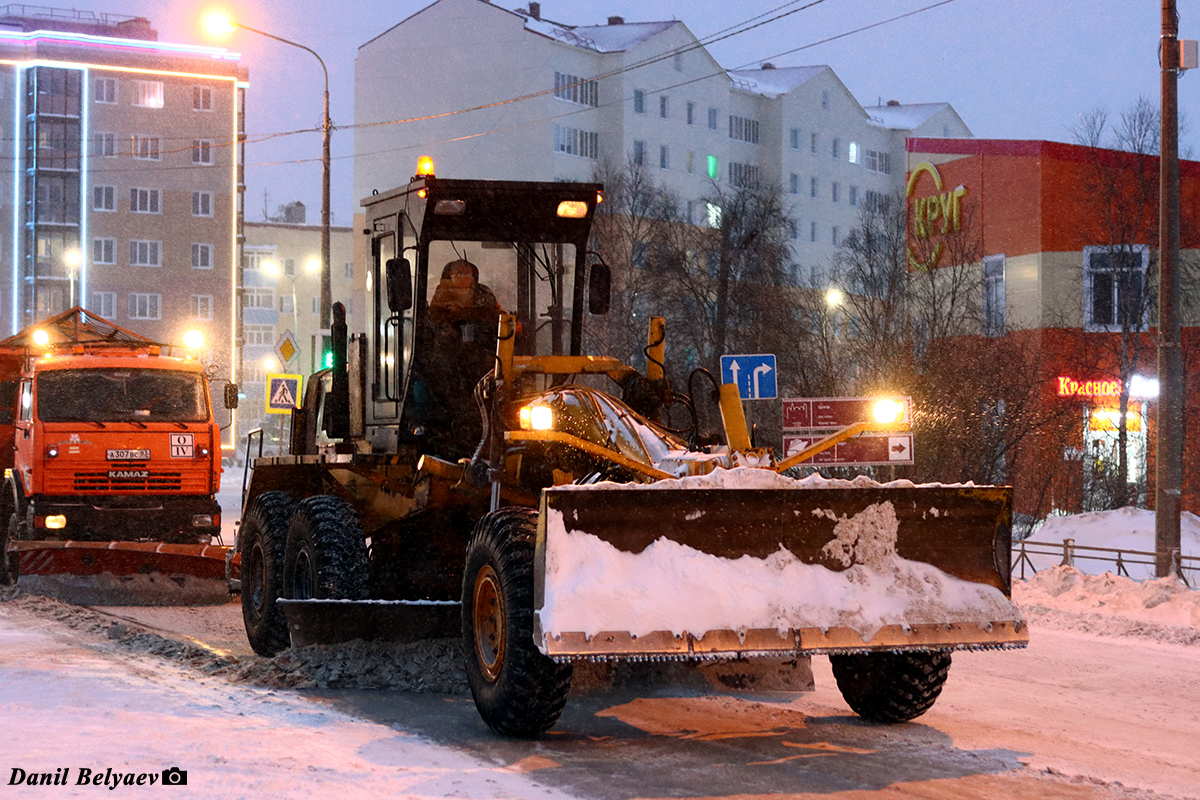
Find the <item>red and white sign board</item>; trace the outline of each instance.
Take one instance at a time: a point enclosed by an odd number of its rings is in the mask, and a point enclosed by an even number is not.
[[[912,433],[869,433],[836,445],[807,460],[800,462],[801,465],[823,465],[860,466],[913,464]],[[824,438],[824,434],[808,434],[798,435],[784,434],[784,458],[790,457]]]
[[[783,431],[818,430],[835,430],[863,421],[871,421],[874,404],[881,398],[875,397],[840,397],[836,398],[795,398],[782,400]],[[911,423],[911,397],[893,398],[904,405],[902,420]]]

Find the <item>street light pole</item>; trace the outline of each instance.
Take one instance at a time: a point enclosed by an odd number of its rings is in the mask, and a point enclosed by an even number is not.
[[[323,60],[314,50],[304,45],[246,25],[235,21],[228,21],[230,25],[307,51],[317,59],[323,71],[324,85],[322,127],[323,144],[322,151],[322,211],[320,326],[323,331],[330,328],[332,303],[330,249],[330,139],[332,128],[330,113],[329,84],[328,71]]]

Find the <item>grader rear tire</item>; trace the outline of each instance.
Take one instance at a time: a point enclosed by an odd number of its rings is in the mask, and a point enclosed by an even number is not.
[[[487,725],[499,734],[529,739],[551,728],[562,713],[570,686],[572,666],[557,663],[539,651],[533,640],[533,569],[537,511],[524,508],[505,508],[485,515],[476,526],[468,547],[462,594],[462,624],[467,676],[477,709]]]
[[[341,499],[327,495],[308,497],[296,505],[289,522],[284,556],[283,586],[286,597],[299,600],[306,599],[361,600],[366,598],[369,573],[369,555],[360,522],[352,507]]]
[[[936,700],[947,678],[951,660],[950,651],[890,653],[892,652],[830,656],[833,673],[844,699],[857,714],[870,721],[886,723],[904,722],[915,718],[926,712]]]
[[[265,492],[257,497],[243,520],[239,534],[242,559],[242,588],[241,595],[244,625],[250,645],[257,654],[269,657],[289,647],[290,641],[286,620],[276,601],[283,596],[283,560],[288,521],[296,502],[295,498],[285,492]]]

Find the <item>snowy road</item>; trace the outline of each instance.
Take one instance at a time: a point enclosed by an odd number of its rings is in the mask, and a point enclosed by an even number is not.
[[[335,791],[347,797],[587,798],[597,800],[669,797],[754,798],[813,795],[838,800],[867,797],[936,798],[1141,798],[1166,795],[1200,799],[1200,647],[1037,627],[1027,652],[957,654],[945,692],[932,711],[911,725],[884,727],[863,724],[842,703],[824,658],[815,659],[816,693],[752,699],[675,692],[642,697],[612,691],[573,698],[555,731],[536,743],[498,739],[482,725],[468,696],[395,692],[266,690],[236,684],[123,648],[85,630],[76,630],[11,603],[0,603],[0,784],[11,797],[93,796],[98,787],[9,787],[13,767],[35,774],[68,767],[74,783],[80,767],[139,775],[177,766],[188,771],[190,796],[209,798],[317,797]],[[123,796],[162,790],[121,786]],[[229,606],[205,616],[235,613]],[[203,630],[223,630],[209,620]]]

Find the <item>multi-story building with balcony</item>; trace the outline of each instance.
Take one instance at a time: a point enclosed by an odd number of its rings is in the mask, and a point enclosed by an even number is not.
[[[681,212],[698,225],[710,220],[709,197],[731,186],[778,186],[791,221],[797,284],[822,288],[828,280],[830,262],[842,238],[858,223],[861,206],[875,194],[903,192],[905,141],[910,136],[969,137],[972,133],[947,103],[862,107],[828,66],[723,70],[682,21],[630,22],[611,16],[604,25],[573,26],[542,19],[539,2],[514,11],[482,0],[437,0],[360,47],[356,64],[355,113],[355,191],[358,198],[408,182],[420,154],[433,156],[439,176],[464,178],[592,181],[603,166],[619,169],[631,161],[642,165],[680,200]],[[437,80],[424,78],[436,52]]]
[[[0,130],[0,156],[8,165],[8,188],[0,196],[0,308],[0,326],[11,333],[75,304],[160,342],[181,342],[186,331],[198,329],[206,340],[200,356],[222,377],[236,378],[236,299],[242,188],[242,125],[247,72],[236,55],[220,48],[161,42],[146,18],[18,5],[0,7]]]

